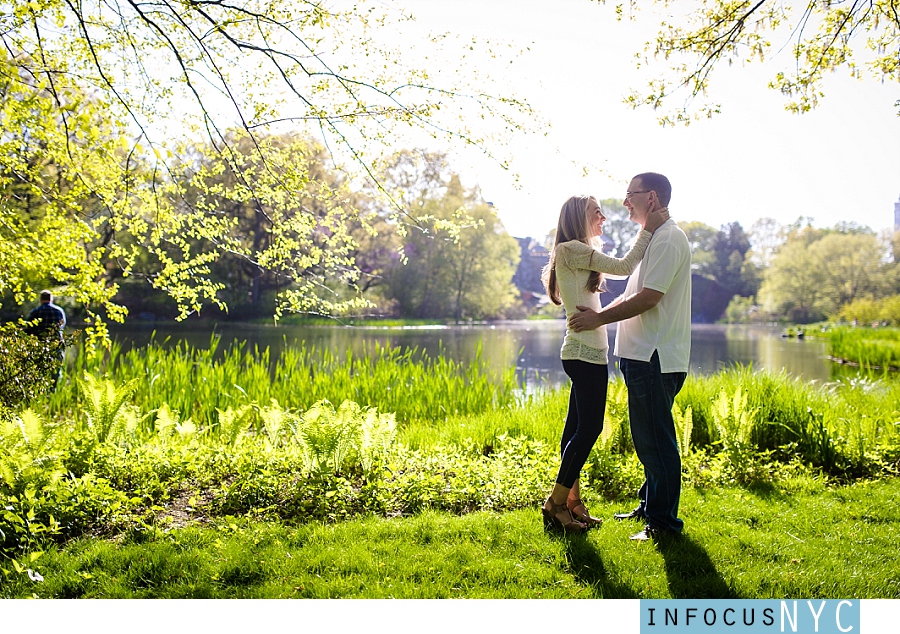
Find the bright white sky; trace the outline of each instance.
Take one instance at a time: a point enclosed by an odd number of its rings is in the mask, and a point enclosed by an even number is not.
[[[470,155],[455,156],[452,165],[468,185],[479,184],[486,200],[493,202],[509,234],[542,238],[555,226],[560,205],[573,193],[591,193],[600,198],[622,197],[631,176],[644,170],[665,173],[673,183],[672,213],[676,220],[698,220],[716,227],[737,220],[748,231],[755,220],[769,216],[785,224],[807,215],[821,228],[843,221],[855,221],[881,231],[893,225],[893,206],[900,196],[900,121],[895,103],[900,97],[900,86],[834,75],[829,79],[819,109],[803,116],[786,113],[782,96],[766,87],[777,71],[790,64],[789,50],[763,64],[719,69],[713,76],[712,95],[724,108],[719,116],[681,128],[660,128],[651,110],[632,111],[621,102],[628,89],[643,87],[651,76],[635,70],[632,55],[656,34],[654,17],[646,12],[638,23],[616,23],[610,7],[583,0],[397,0],[417,16],[418,28],[434,32],[450,31],[464,40],[473,36],[509,42],[531,49],[500,75],[552,125],[548,139],[522,137],[513,141],[514,169],[523,176],[518,191],[510,175],[489,162]],[[573,161],[601,167],[585,179]]]

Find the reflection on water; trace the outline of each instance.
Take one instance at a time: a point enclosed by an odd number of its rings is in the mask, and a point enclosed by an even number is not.
[[[348,327],[282,326],[228,323],[213,325],[158,324],[150,326],[112,326],[113,337],[127,347],[146,345],[155,327],[158,343],[168,338],[170,343],[183,340],[195,347],[207,347],[213,330],[222,337],[222,343],[245,342],[249,347],[270,348],[275,358],[285,345],[297,345],[304,341],[308,347],[329,349],[338,354],[359,353],[375,344],[412,348],[434,355],[442,353],[454,359],[468,361],[474,357],[478,342],[482,344],[483,355],[492,368],[503,369],[515,365],[527,392],[545,385],[556,386],[567,381],[558,356],[565,330],[565,322],[561,320],[517,321],[457,326],[375,327]],[[825,340],[799,340],[782,338],[778,327],[730,325],[693,325],[692,330],[691,374],[710,374],[735,364],[751,365],[755,368],[781,371],[810,380],[827,381],[848,370],[829,362]],[[609,328],[610,351],[614,346],[615,328]],[[611,354],[612,374],[616,375],[615,358]]]
[[[709,374],[734,364],[751,365],[756,368],[778,371],[783,369],[791,375],[812,380],[828,381],[832,379],[834,364],[827,359],[827,345],[826,340],[781,338],[781,328],[737,325],[693,325],[692,333],[691,373]]]

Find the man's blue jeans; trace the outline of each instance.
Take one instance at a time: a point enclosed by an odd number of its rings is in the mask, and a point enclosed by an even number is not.
[[[644,467],[645,481],[639,490],[640,508],[650,526],[681,533],[684,522],[677,517],[681,487],[681,462],[677,443],[673,417],[671,412],[675,397],[682,387],[686,378],[686,373],[661,373],[658,353],[654,352],[649,362],[621,358],[619,364],[627,387],[631,433],[637,455]]]

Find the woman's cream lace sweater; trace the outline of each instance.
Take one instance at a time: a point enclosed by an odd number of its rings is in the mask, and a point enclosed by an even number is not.
[[[653,234],[642,229],[628,254],[621,259],[610,257],[582,242],[575,240],[557,244],[555,264],[558,288],[567,317],[577,312],[576,306],[586,306],[598,311],[601,307],[599,293],[591,292],[585,287],[591,270],[614,275],[630,275],[640,262]],[[579,360],[599,364],[608,364],[608,345],[607,330],[605,325],[596,329],[577,333],[568,327],[560,354],[562,360]]]

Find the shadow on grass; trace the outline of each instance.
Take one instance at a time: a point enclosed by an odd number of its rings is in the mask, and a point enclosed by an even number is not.
[[[761,500],[768,502],[782,502],[790,499],[794,496],[778,488],[774,483],[766,481],[755,481],[746,485],[746,490]]]
[[[566,554],[569,570],[580,583],[588,585],[592,587],[597,598],[620,599],[633,599],[639,596],[628,586],[620,583],[610,578],[600,555],[594,545],[584,538],[575,537],[567,540],[566,547]]]
[[[669,589],[672,598],[679,599],[691,598],[698,599],[721,599],[740,598],[733,588],[729,586],[720,574],[704,548],[689,536],[663,538],[657,543],[657,549],[663,557]]]

